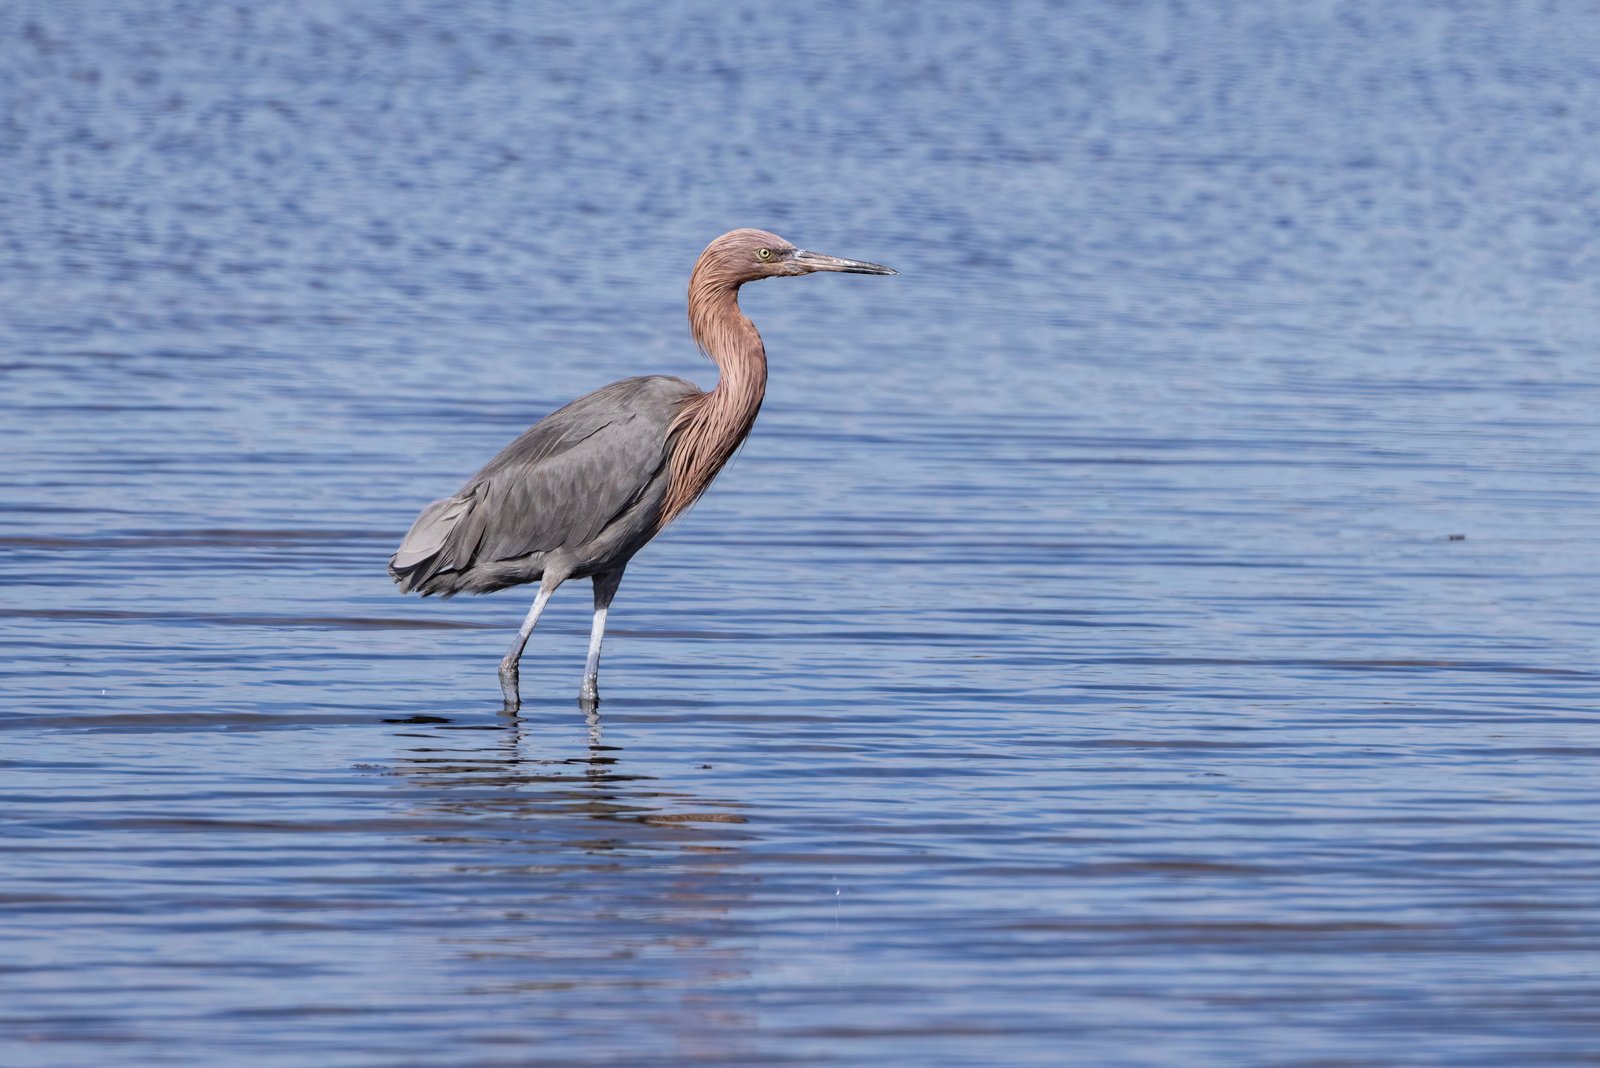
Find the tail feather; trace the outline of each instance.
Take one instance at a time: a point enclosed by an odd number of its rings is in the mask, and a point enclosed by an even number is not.
[[[388,569],[391,578],[407,593],[423,588],[438,570],[443,562],[439,558],[457,524],[471,509],[472,500],[459,497],[450,497],[434,501],[424,509],[415,521],[396,552],[390,558]],[[423,589],[424,594],[432,591]]]

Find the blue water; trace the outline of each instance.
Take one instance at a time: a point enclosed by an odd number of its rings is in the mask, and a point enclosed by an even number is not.
[[[1600,325],[1600,14],[1592,5],[1355,3],[903,5],[192,4],[12,0],[0,12],[0,1064],[29,1065],[1567,1065],[1600,1052]],[[401,599],[383,565],[412,518],[545,412],[612,379],[648,372],[713,381],[682,321],[687,269],[711,236],[751,224],[810,248],[894,265],[901,277],[778,279],[746,290],[773,362],[767,405],[745,450],[694,511],[634,561],[613,611],[598,721],[577,707],[589,593],[564,588],[529,645],[521,717],[501,716],[494,668],[530,598]]]

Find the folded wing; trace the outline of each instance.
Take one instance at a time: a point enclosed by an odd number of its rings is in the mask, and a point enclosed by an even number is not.
[[[563,550],[579,551],[630,510],[661,474],[669,456],[671,424],[682,404],[700,391],[689,382],[661,375],[622,380],[585,396],[546,417],[506,447],[453,496],[433,502],[420,514],[389,563],[389,573],[405,592],[446,593],[484,586],[472,581],[473,570]]]

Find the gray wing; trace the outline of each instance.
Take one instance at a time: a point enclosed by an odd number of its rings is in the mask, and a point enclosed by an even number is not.
[[[636,502],[668,460],[670,424],[685,400],[699,392],[691,383],[664,375],[622,379],[576,400],[543,419],[502,450],[455,495],[432,503],[422,512],[390,561],[389,572],[405,591],[452,592],[463,585],[446,579],[479,566],[587,544]]]

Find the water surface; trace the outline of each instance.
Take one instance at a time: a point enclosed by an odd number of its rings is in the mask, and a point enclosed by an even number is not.
[[[0,12],[0,510],[0,1060],[7,1064],[665,1064],[1530,1065],[1591,1063],[1600,1047],[1600,743],[1596,736],[1600,402],[1594,279],[1600,276],[1600,19],[1583,6],[1368,4],[612,7],[605,15],[540,4],[113,4],[20,0]],[[692,514],[635,560],[614,610],[597,722],[575,705],[588,623],[587,589],[564,588],[529,646],[521,717],[499,715],[494,668],[527,604],[523,592],[443,602],[399,598],[382,565],[413,516],[541,414],[616,377],[656,371],[712,382],[682,323],[686,271],[707,239],[737,224],[772,228],[807,248],[894,264],[901,277],[774,280],[745,295],[773,358],[768,402],[746,449]]]

